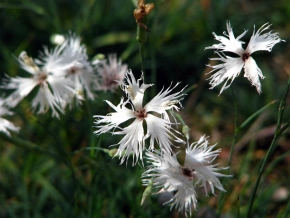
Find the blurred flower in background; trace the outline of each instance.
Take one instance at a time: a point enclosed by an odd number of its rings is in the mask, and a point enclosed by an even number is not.
[[[108,90],[112,92],[114,92],[118,87],[120,83],[124,80],[127,68],[127,64],[122,64],[122,61],[117,59],[117,55],[115,54],[109,54],[107,60],[97,60],[93,62],[93,65],[95,65],[97,71],[100,78],[99,90],[107,91]]]
[[[50,108],[52,111],[52,115],[59,118],[59,112],[64,113],[64,110],[67,105],[72,105],[73,102],[80,104],[86,97],[93,100],[95,96],[93,92],[98,89],[97,76],[94,72],[86,53],[86,48],[80,44],[80,39],[74,35],[70,35],[64,42],[52,50],[48,50],[45,46],[44,52],[40,54],[40,59],[33,60],[25,51],[20,54],[18,61],[23,69],[33,76],[29,78],[24,78],[18,77],[9,79],[2,87],[8,89],[16,89],[6,100],[6,104],[10,107],[15,107],[19,102],[36,88],[38,89],[36,96],[32,101],[32,109],[40,113],[46,113]]]
[[[9,111],[9,109],[4,106],[4,99],[0,98],[0,131],[5,133],[6,134],[10,136],[9,130],[10,131],[18,132],[20,128],[15,126],[13,123],[3,118],[2,117],[6,115],[12,115],[13,113]]]
[[[32,109],[37,111],[39,113],[46,113],[49,108],[52,110],[52,115],[59,118],[59,112],[63,112],[63,110],[58,103],[61,102],[62,97],[67,93],[73,93],[72,85],[70,81],[64,77],[56,76],[55,72],[65,70],[66,66],[63,62],[59,57],[62,50],[63,50],[64,46],[61,46],[52,51],[51,54],[46,48],[45,53],[47,56],[43,57],[44,61],[45,62],[37,61],[42,66],[38,66],[31,57],[29,57],[25,51],[21,53],[18,60],[21,66],[24,70],[33,76],[29,78],[24,78],[18,77],[14,78],[10,78],[2,87],[8,89],[16,89],[11,95],[6,98],[6,104],[10,107],[14,107],[35,88],[39,89],[38,90],[36,95],[32,101]]]
[[[88,58],[85,46],[81,43],[81,39],[74,34],[70,34],[65,41],[66,45],[62,53],[63,57],[67,58],[67,61],[71,63],[71,66],[65,71],[65,75],[61,75],[71,79],[74,85],[75,95],[77,96],[84,91],[87,98],[94,101],[95,96],[94,91],[98,90],[98,83],[97,76],[94,72],[93,68],[88,60]]]

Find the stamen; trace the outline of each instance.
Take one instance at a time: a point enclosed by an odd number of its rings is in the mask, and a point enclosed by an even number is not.
[[[190,169],[185,167],[180,168],[182,169],[182,172],[184,176],[189,177],[190,180],[193,179],[195,169],[194,171],[194,169]]]
[[[244,62],[250,57],[250,53],[243,53],[242,56],[242,58]]]
[[[76,66],[72,66],[74,67],[70,67],[67,73],[69,75],[73,75],[79,72],[80,68]]]
[[[47,82],[47,78],[48,76],[46,72],[40,71],[42,72],[37,73],[36,77],[35,77],[37,80],[39,85],[42,86],[43,86],[43,84]]]
[[[136,109],[135,114],[137,118],[137,119],[142,120],[146,118],[147,117],[147,113],[146,113],[145,109],[141,109],[143,110],[137,110]]]

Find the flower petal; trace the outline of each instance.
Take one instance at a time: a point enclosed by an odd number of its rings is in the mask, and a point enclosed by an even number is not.
[[[261,84],[259,78],[263,79],[265,78],[262,73],[262,72],[258,66],[257,65],[255,61],[252,57],[249,57],[246,61],[244,66],[244,70],[245,72],[244,77],[248,78],[248,79],[254,87],[255,86],[259,94],[261,93]]]
[[[202,183],[202,187],[203,186],[207,196],[207,183],[210,185],[212,193],[214,194],[214,187],[215,187],[222,191],[225,191],[222,185],[217,177],[232,177],[230,176],[219,173],[216,173],[216,171],[227,169],[228,168],[217,168],[211,164],[213,160],[217,157],[221,150],[220,149],[213,151],[214,146],[208,146],[208,142],[204,136],[202,136],[200,141],[194,143],[187,147],[186,152],[186,156],[184,166],[190,169],[193,169],[195,173],[195,177],[197,181],[196,184]]]
[[[149,87],[153,85],[154,84],[144,84],[143,82],[141,86],[140,83],[140,82],[144,81],[144,79],[143,72],[140,79],[136,80],[131,70],[128,70],[125,78],[127,82],[128,86],[124,83],[121,84],[121,87],[128,96],[132,102],[135,108],[135,110],[139,110],[142,109],[142,103],[144,95],[145,90]]]
[[[228,36],[225,32],[224,34],[229,38],[227,38],[223,36],[219,36],[214,33],[213,34],[216,40],[220,41],[222,43],[218,44],[215,44],[204,49],[218,49],[224,51],[236,53],[236,54],[241,55],[244,51],[244,49],[242,47],[243,42],[239,40],[241,38],[246,34],[247,30],[244,31],[241,35],[236,38],[235,37],[233,33],[233,31],[230,25],[230,22],[227,22],[227,26]]]
[[[114,134],[119,135],[124,135],[124,136],[119,143],[118,142],[119,146],[117,153],[116,152],[115,156],[120,156],[121,161],[120,165],[121,164],[126,160],[127,160],[132,153],[133,157],[133,165],[135,165],[138,161],[140,157],[141,162],[142,160],[142,155],[144,148],[145,150],[144,134],[143,125],[142,127],[143,121],[136,119],[134,122],[122,130],[123,131],[114,132]]]
[[[180,102],[185,94],[182,93],[185,87],[180,91],[170,95],[168,95],[173,89],[177,87],[180,83],[178,83],[173,87],[171,87],[171,85],[165,90],[162,89],[153,99],[144,106],[144,107],[147,113],[151,111],[156,112],[160,114],[164,115],[164,119],[169,122],[169,118],[166,111],[171,109],[173,108],[178,111],[179,109],[180,108],[176,105],[179,104],[181,105]]]
[[[94,117],[99,119],[95,122],[95,124],[100,126],[95,126],[100,129],[97,130],[93,132],[98,135],[101,134],[105,133],[109,131],[113,128],[117,128],[119,124],[120,124],[132,118],[135,118],[134,112],[131,110],[125,107],[124,104],[123,99],[121,99],[121,101],[117,106],[113,105],[110,101],[106,101],[109,105],[111,107],[116,111],[111,113],[106,116],[96,115]],[[106,123],[108,124],[103,125],[101,124]]]
[[[176,191],[175,195],[167,202],[164,204],[170,204],[171,208],[175,207],[180,212],[185,210],[186,216],[187,213],[191,214],[192,207],[196,208],[196,204],[197,202],[195,189],[191,180],[187,177],[183,175],[182,171],[182,167],[177,160],[176,155],[171,155],[166,153],[162,153],[158,151],[153,152],[146,152],[146,156],[149,161],[151,165],[148,170],[145,171],[142,176],[142,182],[146,187],[153,178],[153,186],[157,188],[161,188],[158,193],[162,192],[171,191],[169,192]]]
[[[171,142],[172,136],[176,141],[181,142],[183,141],[175,135],[173,133],[171,130],[173,130],[169,123],[165,120],[163,119],[150,114],[148,114],[145,120],[146,120],[147,128],[147,134],[145,135],[145,139],[150,137],[150,143],[149,150],[154,150],[154,142],[156,141],[159,146],[160,146],[161,150],[169,154],[170,154],[172,150],[171,147]]]
[[[212,66],[210,64],[209,66],[214,69],[208,73],[215,73],[208,79],[210,80],[209,84],[211,85],[211,89],[225,81],[225,82],[221,89],[220,94],[226,89],[230,86],[234,79],[239,75],[242,68],[244,64],[243,60],[239,57],[240,58],[233,58],[228,56],[224,56],[226,57],[220,55],[220,58],[213,58],[210,60],[218,60],[224,62],[224,64],[220,64]],[[230,79],[230,83],[228,85],[228,83]]]
[[[263,25],[262,25],[256,33],[255,34],[255,30],[254,30],[249,43],[247,47],[246,52],[250,53],[250,54],[255,52],[256,51],[261,50],[265,50],[270,52],[275,44],[280,43],[278,42],[284,41],[279,38],[278,33],[271,33],[271,31],[267,33],[265,33],[261,35],[262,32],[268,29],[271,25],[267,23]]]
[[[16,89],[11,95],[6,98],[5,103],[10,107],[14,107],[25,97],[38,85],[38,81],[36,79],[32,78],[20,78],[22,77],[10,78],[8,76],[9,81],[5,84],[0,87],[2,87],[6,89]]]
[[[39,89],[39,90],[32,102],[32,108],[35,112],[37,109],[37,113],[46,113],[50,107],[52,111],[52,116],[59,118],[59,112],[64,113],[64,112],[60,106],[59,105],[56,97],[53,95],[48,86],[45,82]]]
[[[101,78],[101,83],[99,87],[100,90],[104,90],[105,91],[109,90],[113,93],[119,85],[120,84],[122,84],[125,77],[126,69],[127,71],[127,66],[126,64],[122,64],[122,61],[117,59],[117,55],[115,54],[112,54],[108,55],[108,64],[107,61],[98,61],[96,65],[96,68]]]

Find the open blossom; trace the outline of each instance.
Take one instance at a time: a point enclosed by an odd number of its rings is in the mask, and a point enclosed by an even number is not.
[[[202,136],[199,141],[194,143],[187,147],[184,164],[182,166],[177,160],[176,155],[171,155],[167,153],[153,152],[147,152],[146,154],[151,165],[148,170],[143,173],[142,178],[142,182],[145,186],[149,185],[152,180],[154,185],[152,186],[160,189],[159,193],[162,192],[175,192],[175,195],[165,204],[170,204],[172,209],[174,206],[179,212],[184,211],[191,214],[192,208],[196,209],[197,201],[197,196],[195,188],[197,186],[203,186],[207,197],[208,194],[207,185],[208,184],[213,194],[215,187],[221,191],[225,191],[218,178],[219,177],[229,177],[229,176],[216,172],[227,168],[216,168],[217,164],[212,163],[216,158],[220,151],[220,149],[213,151],[214,146],[209,146],[205,136]]]
[[[0,99],[0,131],[5,133],[10,136],[9,130],[10,131],[18,132],[19,131],[19,127],[17,127],[11,122],[1,117],[7,115],[12,115],[12,111],[11,113],[4,105],[4,100],[2,99]]]
[[[120,83],[125,77],[127,66],[126,64],[122,64],[121,60],[117,61],[117,55],[115,54],[111,54],[109,55],[108,56],[108,61],[105,60],[96,62],[96,68],[99,74],[100,78],[100,82],[99,89],[105,91],[109,90],[113,93],[118,87]]]
[[[141,83],[143,79],[143,75],[137,81],[131,71],[127,71],[126,78],[127,84],[122,83],[122,89],[128,95],[128,100],[124,101],[124,99],[116,106],[110,102],[106,101],[115,111],[106,116],[97,115],[93,117],[97,118],[95,124],[98,129],[94,133],[99,135],[111,131],[115,135],[125,135],[118,144],[119,146],[118,150],[115,156],[119,155],[121,159],[121,163],[131,155],[129,154],[133,154],[133,164],[137,162],[139,158],[142,160],[142,153],[145,148],[145,139],[150,138],[149,150],[154,150],[155,142],[160,146],[163,152],[170,153],[171,151],[171,139],[179,142],[183,142],[173,132],[172,124],[169,118],[168,110],[173,109],[178,110],[178,105],[184,94],[182,94],[183,89],[177,93],[169,94],[178,84],[173,87],[170,87],[160,92],[149,102],[143,107],[143,99],[145,90],[153,84],[147,84]],[[123,128],[119,125],[131,119],[134,121],[128,126]],[[147,131],[145,134],[143,127],[146,121]]]
[[[94,101],[95,96],[94,91],[98,90],[98,80],[97,76],[94,72],[93,68],[88,60],[88,56],[87,55],[85,46],[81,42],[80,38],[72,34],[72,35],[68,36],[65,42],[66,44],[62,53],[61,56],[67,59],[67,61],[71,63],[70,66],[65,70],[67,71],[59,72],[63,76],[68,77],[73,83],[75,92],[75,96],[81,100],[84,96],[84,91],[87,98]]]
[[[210,78],[211,89],[225,81],[224,85],[221,89],[220,93],[231,85],[235,77],[239,75],[243,67],[244,69],[244,77],[248,78],[252,85],[255,86],[259,94],[261,93],[261,86],[259,78],[264,79],[262,72],[251,55],[253,53],[260,50],[271,51],[274,45],[284,40],[279,39],[278,33],[272,33],[271,31],[266,33],[261,33],[266,30],[271,26],[267,23],[260,27],[256,33],[254,30],[250,40],[246,49],[244,50],[242,46],[245,43],[239,40],[246,34],[247,30],[245,30],[242,34],[235,38],[234,34],[229,22],[227,24],[227,29],[228,35],[223,36],[219,36],[213,33],[215,39],[221,42],[220,44],[215,44],[209,47],[204,48],[207,49],[214,49],[219,50],[215,52],[219,55],[219,58],[213,58],[210,60],[216,60],[221,61],[224,63],[213,66],[209,66],[214,69],[209,73],[214,73]],[[236,54],[240,57],[231,57],[224,54],[223,52],[231,52]]]
[[[94,95],[92,90],[97,80],[96,76],[93,73],[93,69],[87,59],[86,51],[85,47],[80,44],[80,39],[76,37],[71,36],[63,43],[52,50],[45,48],[39,59],[33,60],[25,51],[20,54],[18,61],[21,67],[32,76],[29,78],[24,78],[18,77],[9,79],[2,87],[8,89],[16,89],[6,100],[6,104],[10,107],[14,107],[25,97],[32,92],[32,90],[37,89],[37,93],[32,102],[32,109],[40,113],[46,113],[50,108],[52,111],[52,115],[59,118],[59,113],[64,113],[64,109],[67,104],[71,104],[75,99],[79,104],[84,98],[84,89],[88,98],[94,99]]]
[[[8,106],[13,107],[15,106],[34,89],[37,88],[38,90],[36,95],[32,101],[32,109],[37,111],[39,113],[45,113],[50,107],[53,116],[59,117],[59,112],[63,112],[63,110],[60,106],[59,103],[65,94],[73,92],[72,85],[70,81],[64,77],[56,76],[55,73],[57,71],[65,70],[67,65],[63,64],[63,62],[58,58],[61,51],[64,48],[61,46],[52,51],[52,53],[47,53],[46,61],[43,66],[37,65],[31,57],[29,57],[25,51],[21,53],[18,60],[22,68],[27,72],[31,74],[31,78],[25,78],[19,77],[13,78],[9,78],[9,81],[1,87],[8,89],[16,89],[5,101]]]

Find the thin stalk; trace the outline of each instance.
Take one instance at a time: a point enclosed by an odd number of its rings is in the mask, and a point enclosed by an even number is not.
[[[143,48],[145,47],[143,47],[147,40],[147,34],[146,30],[138,25],[137,26],[137,33],[136,40],[138,41],[139,45],[139,50],[141,65],[142,72],[145,74],[144,67],[143,58],[144,60],[143,51],[144,53]],[[147,21],[147,17],[145,16],[142,21],[145,25]]]
[[[258,178],[255,185],[254,190],[251,196],[250,200],[250,204],[248,209],[247,216],[249,218],[251,213],[252,208],[255,196],[260,182],[260,180],[264,171],[266,163],[276,142],[278,138],[278,136],[279,135],[275,134],[274,139],[273,139],[269,149],[268,150],[268,151],[265,158],[264,159],[261,167],[259,173]]]
[[[84,103],[83,108],[85,116],[86,114],[88,128],[87,131],[88,132],[87,137],[87,147],[94,147],[95,145],[94,141],[93,126],[93,117],[90,105],[89,104],[88,100],[85,100]],[[90,154],[91,157],[93,158],[95,154],[96,153],[92,150]]]
[[[233,99],[235,111],[235,122],[234,120],[235,126],[235,131],[231,147],[229,160],[228,161],[228,166],[230,167],[232,161],[233,153],[237,138],[239,130],[237,123],[237,113],[238,115],[237,103],[233,90],[232,85],[231,88],[231,92]],[[227,173],[228,174],[230,169],[231,168],[228,168]]]
[[[285,130],[289,127],[290,123],[290,121],[288,121],[288,123],[281,128],[282,121],[284,113],[285,105],[289,89],[290,83],[290,78],[289,78],[286,92],[283,99],[281,100],[278,112],[278,119],[275,134],[270,146],[264,159],[261,167],[259,173],[254,189],[251,196],[248,210],[247,215],[248,218],[251,216],[251,212],[253,205],[254,200],[259,186],[260,181],[265,169],[266,164],[270,156],[274,150],[275,149],[275,145],[277,140]]]
[[[238,132],[245,128],[245,127],[249,125],[250,122],[251,124],[252,120],[253,120],[260,114],[268,108],[274,104],[277,103],[277,100],[275,100],[271,102],[266,105],[254,113],[247,119],[243,122],[237,130]]]
[[[172,111],[173,115],[177,118],[178,118],[178,119],[184,127],[185,125],[186,127],[186,124],[182,117],[181,116],[181,115],[174,111]]]
[[[230,169],[230,167],[232,160],[234,149],[236,143],[239,130],[237,123],[237,111],[238,111],[237,107],[237,103],[233,90],[232,85],[231,87],[231,92],[233,100],[235,111],[235,122],[234,120],[235,126],[235,130],[234,135],[231,146],[230,155],[228,161],[228,168],[226,173],[228,176]],[[218,207],[218,211],[217,213],[218,217],[220,216],[222,208],[223,208],[225,200],[223,199],[224,195],[224,192],[221,192],[220,196],[219,194],[218,202],[221,202]],[[223,186],[224,184],[224,180],[223,178],[221,182]]]
[[[151,78],[150,80],[152,84],[156,84],[157,80],[156,62],[156,57],[154,48],[152,48],[154,46],[149,46],[151,47]],[[152,86],[151,91],[151,96],[155,96],[157,92],[156,91],[156,86]]]
[[[141,69],[144,74],[145,74],[144,64],[143,61],[144,57],[143,52],[143,45],[141,44],[140,43],[139,48],[140,59],[141,65]]]

